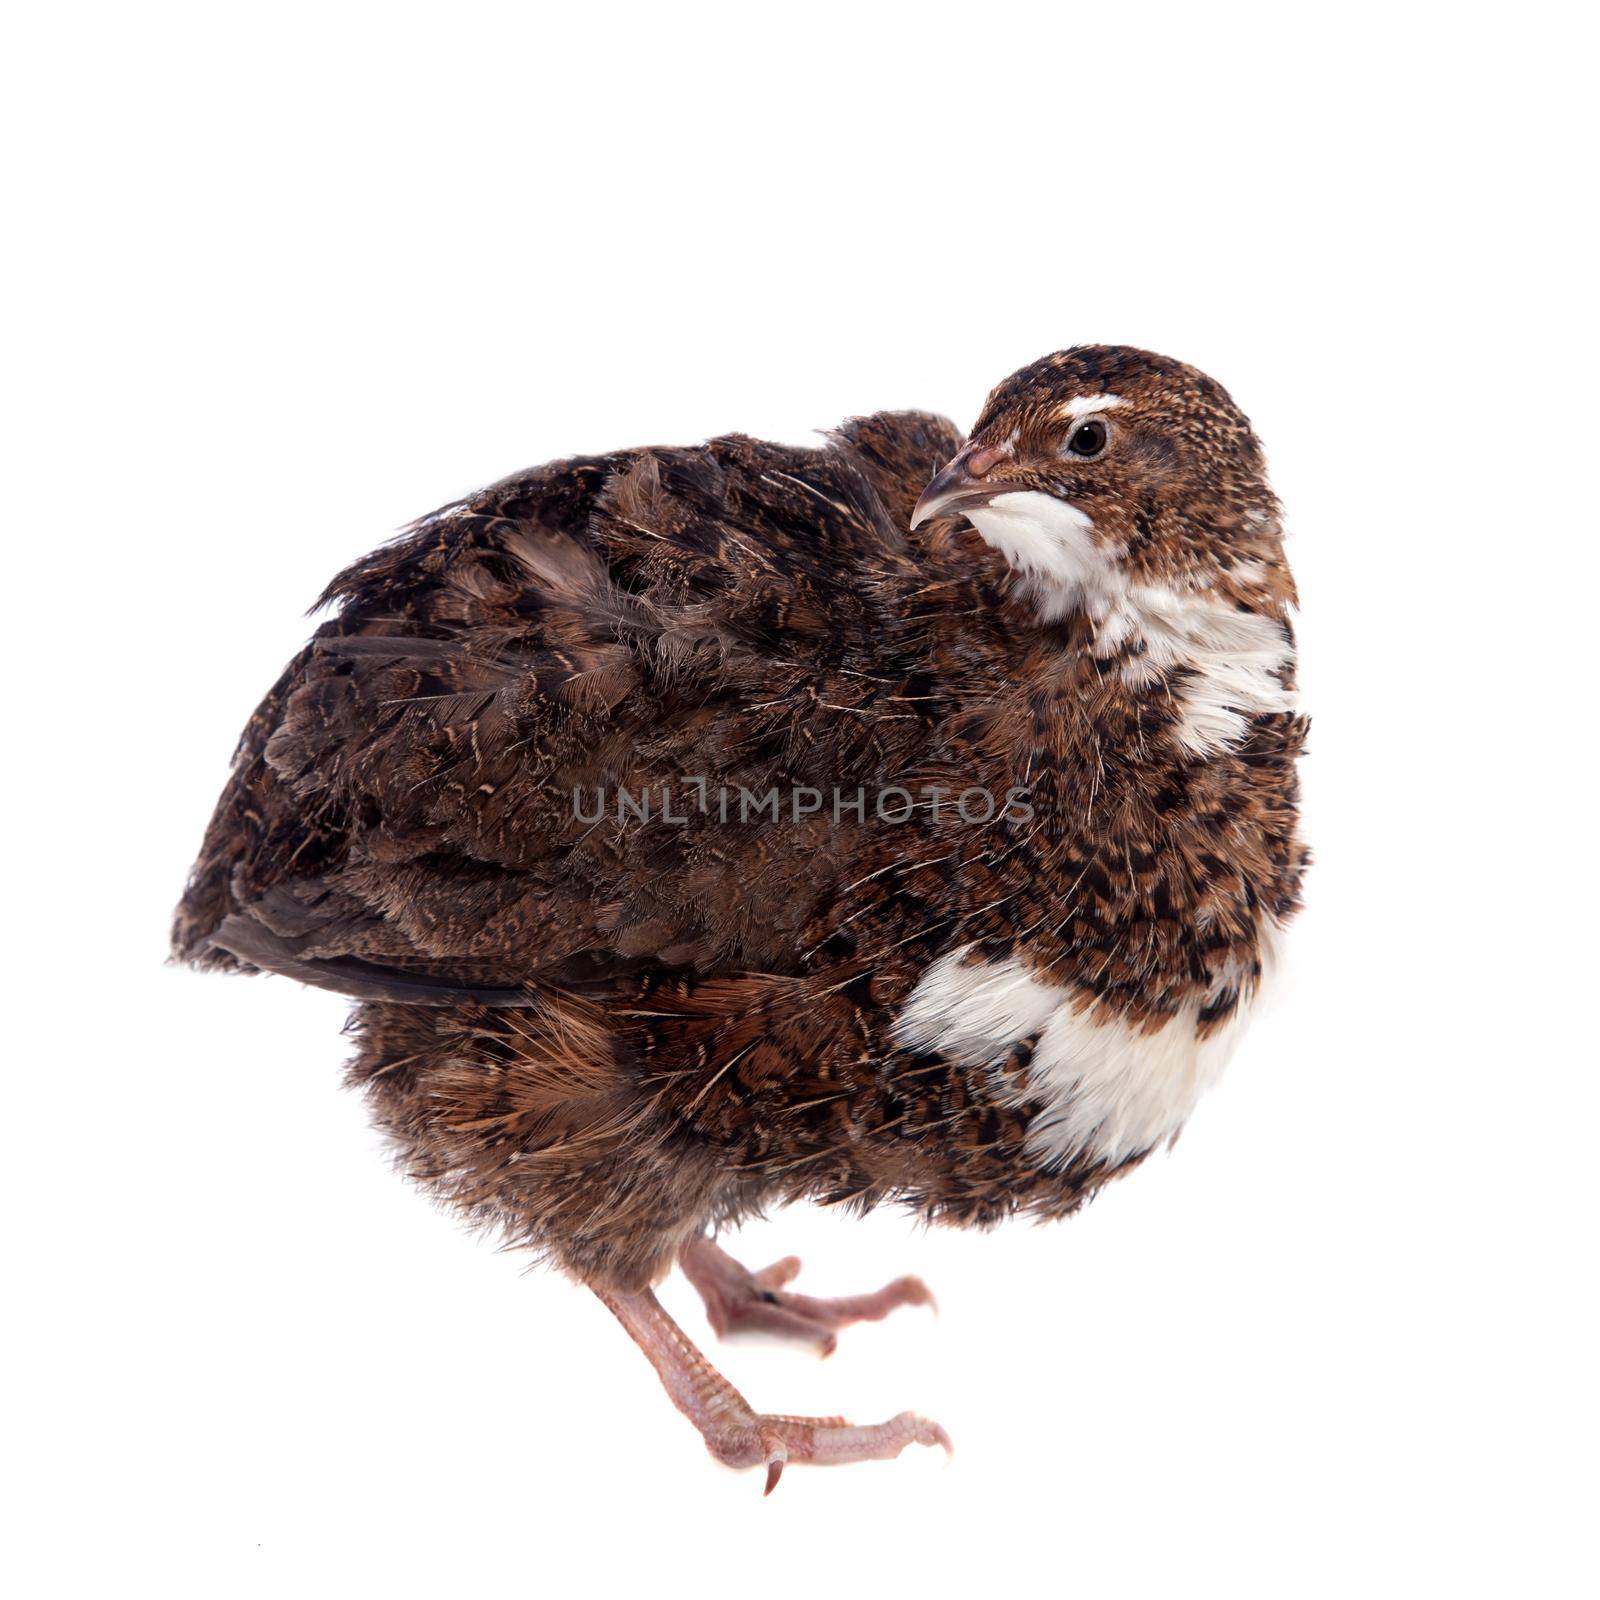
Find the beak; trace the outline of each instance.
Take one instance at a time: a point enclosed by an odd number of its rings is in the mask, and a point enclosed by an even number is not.
[[[993,481],[989,475],[998,467],[1013,462],[1010,452],[999,447],[968,445],[933,477],[924,490],[914,509],[910,525],[912,529],[937,516],[964,511],[983,505],[1012,486],[1005,480]]]

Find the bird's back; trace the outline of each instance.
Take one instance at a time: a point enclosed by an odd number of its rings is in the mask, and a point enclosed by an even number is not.
[[[176,919],[174,953],[198,965],[267,968],[367,999],[512,1001],[534,981],[584,982],[660,965],[707,974],[795,970],[798,930],[828,887],[829,842],[815,818],[694,814],[687,782],[752,793],[884,778],[911,765],[944,711],[940,618],[961,617],[964,672],[982,672],[981,561],[949,562],[937,540],[905,533],[918,488],[961,441],[951,424],[921,413],[859,418],[812,451],[732,436],[692,449],[631,451],[566,461],[515,476],[430,516],[335,578],[321,602],[337,609],[272,688],[248,724]]]

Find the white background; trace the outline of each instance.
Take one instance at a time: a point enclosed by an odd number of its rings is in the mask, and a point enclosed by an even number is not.
[[[1594,337],[1589,42],[1544,6],[423,7],[55,6],[12,18],[4,76],[10,243],[6,246],[7,1068],[4,1084],[10,1591],[19,1595],[663,1594],[1571,1595],[1594,1592]],[[1091,339],[1141,344],[1197,362],[1230,386],[1268,445],[1302,588],[1309,830],[1319,856],[1283,991],[1179,1146],[1066,1225],[968,1236],[791,1211],[736,1241],[751,1264],[797,1249],[822,1294],[922,1271],[945,1308],[846,1333],[832,1361],[747,1344],[719,1354],[758,1406],[876,1419],[911,1405],[945,1422],[958,1454],[786,1476],[777,1495],[713,1465],[618,1327],[587,1293],[466,1235],[395,1178],[340,1075],[342,1002],[277,980],[225,981],[162,968],[166,922],[246,713],[308,631],[301,612],[333,571],[411,517],[505,472],[568,452],[742,430],[788,439],[877,407],[931,406],[969,425],[990,385],[1042,352]],[[678,1281],[664,1295],[698,1335],[700,1311]]]

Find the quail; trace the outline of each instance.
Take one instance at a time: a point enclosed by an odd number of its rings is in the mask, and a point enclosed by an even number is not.
[[[330,613],[250,718],[176,917],[174,954],[195,966],[282,974],[354,1000],[350,1076],[417,1183],[588,1285],[628,1330],[718,1460],[777,1478],[786,1465],[894,1457],[909,1443],[949,1445],[942,1427],[909,1411],[876,1426],[757,1412],[668,1317],[651,1287],[680,1263],[718,1332],[757,1327],[830,1351],[840,1327],[930,1299],[917,1278],[837,1301],[794,1292],[795,1260],[750,1272],[717,1242],[745,1216],[799,1199],[861,1211],[892,1200],[929,1222],[982,1227],[1019,1213],[1062,1217],[1174,1138],[1237,1044],[1301,894],[1296,765],[1308,728],[1296,705],[1293,584],[1259,442],[1227,392],[1193,367],[1129,347],[1081,346],[1033,362],[992,391],[969,438],[931,414],[892,412],[847,421],[814,450],[733,437],[560,461],[516,475],[429,515],[334,578],[320,600]]]

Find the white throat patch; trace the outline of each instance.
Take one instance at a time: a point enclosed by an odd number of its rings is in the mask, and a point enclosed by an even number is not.
[[[1143,646],[1142,653],[1124,665],[1124,678],[1134,688],[1150,686],[1163,672],[1182,667],[1188,674],[1174,691],[1183,711],[1173,737],[1186,754],[1200,758],[1237,744],[1248,732],[1250,715],[1295,710],[1295,698],[1281,680],[1295,653],[1286,630],[1273,617],[1236,609],[1199,591],[1131,582],[1114,554],[1095,540],[1091,518],[1066,501],[1041,491],[1009,492],[965,513],[979,533],[1019,574],[1022,594],[1043,622],[1056,622],[1081,609],[1094,625],[1097,651],[1109,656],[1127,642]]]

